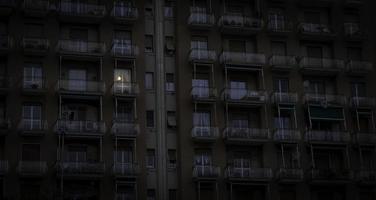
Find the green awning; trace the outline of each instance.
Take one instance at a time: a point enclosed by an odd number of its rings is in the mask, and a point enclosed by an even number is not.
[[[330,108],[328,107],[326,108],[318,106],[310,106],[309,109],[309,111],[311,119],[324,120],[344,120],[343,109],[344,108]]]

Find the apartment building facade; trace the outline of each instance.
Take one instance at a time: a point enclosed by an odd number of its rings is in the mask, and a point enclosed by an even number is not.
[[[73,199],[77,200],[106,199],[126,200],[137,199],[199,199],[233,200],[252,199],[262,200],[277,199],[286,200],[349,199],[366,200],[376,199],[375,132],[374,110],[376,106],[373,67],[376,41],[373,37],[376,31],[372,24],[376,17],[372,12],[376,4],[370,0],[188,0],[117,0],[111,1],[89,0],[36,0],[0,0],[0,125],[1,130],[0,149],[0,196],[5,199]]]

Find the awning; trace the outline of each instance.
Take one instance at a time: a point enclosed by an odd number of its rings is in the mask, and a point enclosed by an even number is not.
[[[309,106],[309,112],[311,119],[322,120],[344,120],[343,109],[344,108],[328,108],[330,107],[325,108],[320,106]]]

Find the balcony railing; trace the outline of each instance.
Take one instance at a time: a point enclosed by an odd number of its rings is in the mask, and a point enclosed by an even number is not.
[[[31,12],[42,12],[47,13],[49,11],[50,7],[50,5],[49,0],[24,0],[23,7],[26,12],[30,11]]]
[[[355,135],[355,140],[360,144],[376,144],[376,132],[356,132]]]
[[[226,88],[224,91],[224,97],[226,101],[236,102],[241,103],[266,103],[267,99],[267,95],[265,91],[260,91],[250,90],[243,88]]]
[[[59,40],[58,45],[58,50],[60,53],[75,54],[83,54],[96,55],[100,55],[104,54],[106,47],[105,48],[105,43],[101,42],[97,42],[78,40]]]
[[[212,63],[216,61],[217,60],[217,56],[215,51],[214,50],[202,49],[191,49],[189,55],[189,60],[190,62],[207,63]]]
[[[57,169],[58,173],[62,173],[62,171],[64,171],[64,175],[71,176],[78,175],[76,176],[86,175],[90,175],[88,176],[95,175],[99,175],[104,173],[105,169],[105,164],[102,162],[90,162],[86,161],[76,162],[63,161],[57,163]]]
[[[116,81],[113,83],[112,90],[114,95],[125,96],[137,96],[139,93],[139,86],[137,83],[127,82],[120,81]]]
[[[311,175],[312,180],[324,180],[322,181],[331,180],[347,180],[352,178],[352,174],[350,170],[344,169],[311,169],[310,173]]]
[[[36,92],[44,90],[48,89],[47,88],[47,86],[46,81],[44,77],[24,76],[22,79],[22,84],[21,88],[25,91],[32,92]]]
[[[105,91],[105,83],[101,81],[78,80],[69,79],[60,79],[57,84],[57,90],[62,93],[77,93],[81,94],[88,93],[103,94]]]
[[[224,51],[220,56],[220,63],[223,64],[241,65],[248,66],[256,66],[260,67],[264,66],[266,62],[264,54],[249,53],[245,52],[240,52]]]
[[[47,163],[43,161],[20,161],[17,168],[18,172],[22,175],[38,176],[43,175],[47,172]]]
[[[92,17],[104,17],[106,10],[104,5],[100,5],[85,3],[80,3],[68,1],[61,1],[59,4],[59,10],[60,14],[64,15],[73,16]]]
[[[277,33],[287,33],[291,32],[293,28],[292,29],[292,25],[288,20],[282,19],[275,19],[273,20],[269,20],[267,26],[268,31],[274,32]]]
[[[123,5],[115,3],[114,2],[114,7],[113,7],[111,12],[111,16],[115,18],[115,19],[132,21],[137,20],[139,16],[138,10],[137,8],[130,5]]]
[[[361,169],[356,172],[355,177],[357,181],[370,182],[368,181],[375,182],[376,180],[376,170],[370,169]]]
[[[298,29],[299,27],[300,32],[304,34],[314,35],[318,35],[329,36],[334,34],[329,25],[323,24],[305,23],[300,23]]]
[[[301,135],[299,130],[291,129],[277,129],[274,131],[274,135],[273,137],[275,141],[288,141],[286,142],[296,141],[296,142],[300,140],[301,139]]]
[[[325,71],[329,70],[330,71],[339,71],[344,69],[345,64],[343,60],[334,59],[322,58],[307,57],[303,57],[300,61],[299,66],[300,64],[300,68],[305,69],[318,70]]]
[[[57,120],[57,121],[55,125],[55,130],[58,134],[82,136],[83,135],[103,135],[106,131],[106,127],[105,122],[101,121],[88,121],[90,120],[84,121],[64,120]]]
[[[11,41],[12,41],[11,37],[7,35],[0,35],[0,50],[6,50],[10,49],[11,45]]]
[[[132,58],[136,57],[139,53],[139,49],[138,46],[131,44],[132,43],[128,40],[114,40],[112,46],[111,52],[113,56],[118,57],[125,57]]]
[[[0,175],[3,175],[7,173],[9,169],[9,164],[7,160],[0,160]]]
[[[364,33],[360,27],[360,24],[358,23],[348,22],[350,23],[344,23],[344,32],[345,36],[350,37],[360,37],[364,36]]]
[[[14,0],[0,0],[0,7],[15,7],[16,5],[16,1]]]
[[[121,163],[115,162],[113,166],[113,172],[115,176],[129,177],[133,177],[138,175],[140,172],[140,170],[138,164],[134,163]]]
[[[346,103],[346,97],[341,95],[325,94],[306,93],[304,97],[306,103],[310,104],[329,105],[345,105]]]
[[[203,87],[196,86],[192,87],[191,92],[192,99],[196,101],[215,101],[217,98],[218,97],[217,90],[216,88],[207,87]]]
[[[376,99],[372,97],[361,97],[353,96],[355,97],[350,97],[350,102],[352,106],[356,108],[367,107],[375,107],[376,105]]]
[[[248,142],[266,141],[270,139],[270,133],[268,129],[252,128],[244,128],[230,127],[226,127],[223,133],[223,137],[228,141]]]
[[[278,104],[296,104],[298,101],[298,94],[296,93],[288,93],[278,92],[274,92],[272,95],[272,102]]]
[[[327,131],[309,130],[311,131],[307,131],[305,137],[306,141],[312,142],[337,143],[346,143],[350,141],[350,136],[348,132],[334,131]]]
[[[135,138],[140,133],[140,129],[139,124],[134,123],[136,122],[118,121],[114,121],[112,127],[112,131],[113,135],[120,137],[126,137]]]
[[[195,8],[191,8],[191,12],[188,18],[188,25],[189,25],[193,27],[205,27],[209,28],[215,25],[215,19],[214,14],[210,14],[210,13],[196,11]]]
[[[363,61],[350,60],[347,64],[346,67],[349,72],[356,73],[367,73],[373,70],[373,64],[371,62]]]
[[[269,58],[269,64],[272,68],[277,69],[291,69],[297,66],[297,61],[295,56],[288,56],[278,55],[274,55]]]
[[[285,168],[281,168],[277,171],[277,175],[276,176],[281,180],[302,180],[304,177],[304,173],[302,169],[297,169]]]
[[[225,174],[227,178],[234,179],[242,179],[261,180],[269,180],[273,178],[273,174],[271,169],[269,168],[252,168],[234,167],[228,167]]]
[[[22,132],[22,133],[26,135],[30,135],[37,134],[37,135],[44,134],[44,132],[48,130],[48,125],[47,120],[35,119],[22,119],[19,124],[18,126],[18,130]]]
[[[216,140],[219,136],[219,132],[218,127],[202,126],[194,126],[191,131],[192,138],[196,140],[209,140],[211,141]]]
[[[259,31],[262,29],[263,25],[262,20],[257,18],[250,17],[243,14],[235,13],[224,13],[219,19],[218,23],[219,27],[223,28],[234,29],[240,29],[254,31]]]
[[[216,166],[208,165],[195,165],[193,169],[193,176],[194,178],[203,179],[214,179],[219,177],[220,175],[220,168]]]
[[[37,52],[46,52],[49,48],[49,40],[45,38],[40,38],[24,37],[22,40],[22,46],[24,51]]]

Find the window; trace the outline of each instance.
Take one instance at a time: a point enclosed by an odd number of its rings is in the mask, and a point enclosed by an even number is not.
[[[286,78],[277,78],[275,79],[274,80],[274,90],[275,92],[284,93],[288,93],[289,91],[289,80]]]
[[[174,111],[168,111],[167,114],[167,124],[168,128],[176,128],[176,112]]]
[[[168,152],[168,167],[171,168],[176,168],[177,161],[176,154],[176,150],[174,149],[169,149]]]
[[[145,35],[145,52],[148,53],[152,53],[154,50],[154,46],[153,35]]]
[[[165,2],[164,13],[164,17],[167,18],[173,18],[174,16],[174,12],[175,2],[171,0],[166,0]]]
[[[147,200],[156,200],[156,194],[155,189],[147,189]]]
[[[170,73],[166,73],[166,81],[165,85],[166,83],[165,88],[166,92],[175,92],[175,85],[174,78],[174,74]]]
[[[165,53],[170,56],[174,55],[175,51],[175,49],[174,38],[171,36],[166,36],[165,39]]]
[[[148,149],[147,152],[146,163],[146,167],[151,169],[155,168],[155,163],[156,165],[155,158],[155,150],[153,149]]]
[[[148,90],[153,90],[154,88],[154,79],[153,72],[146,72],[145,75],[145,89]]]
[[[40,144],[23,144],[22,147],[22,161],[40,161]]]
[[[42,119],[41,121],[42,115],[42,111],[41,105],[37,104],[25,104],[24,106],[23,104],[22,121],[23,129],[26,130],[32,130],[41,129],[42,127]]]
[[[177,200],[177,193],[176,189],[169,189],[168,196],[168,200]]]
[[[23,88],[28,89],[40,89],[42,86],[42,68],[40,64],[33,63],[29,63],[24,67],[23,80]]]
[[[154,112],[153,110],[150,110],[146,111],[146,126],[150,128],[150,127],[154,127],[155,123],[154,125]]]

